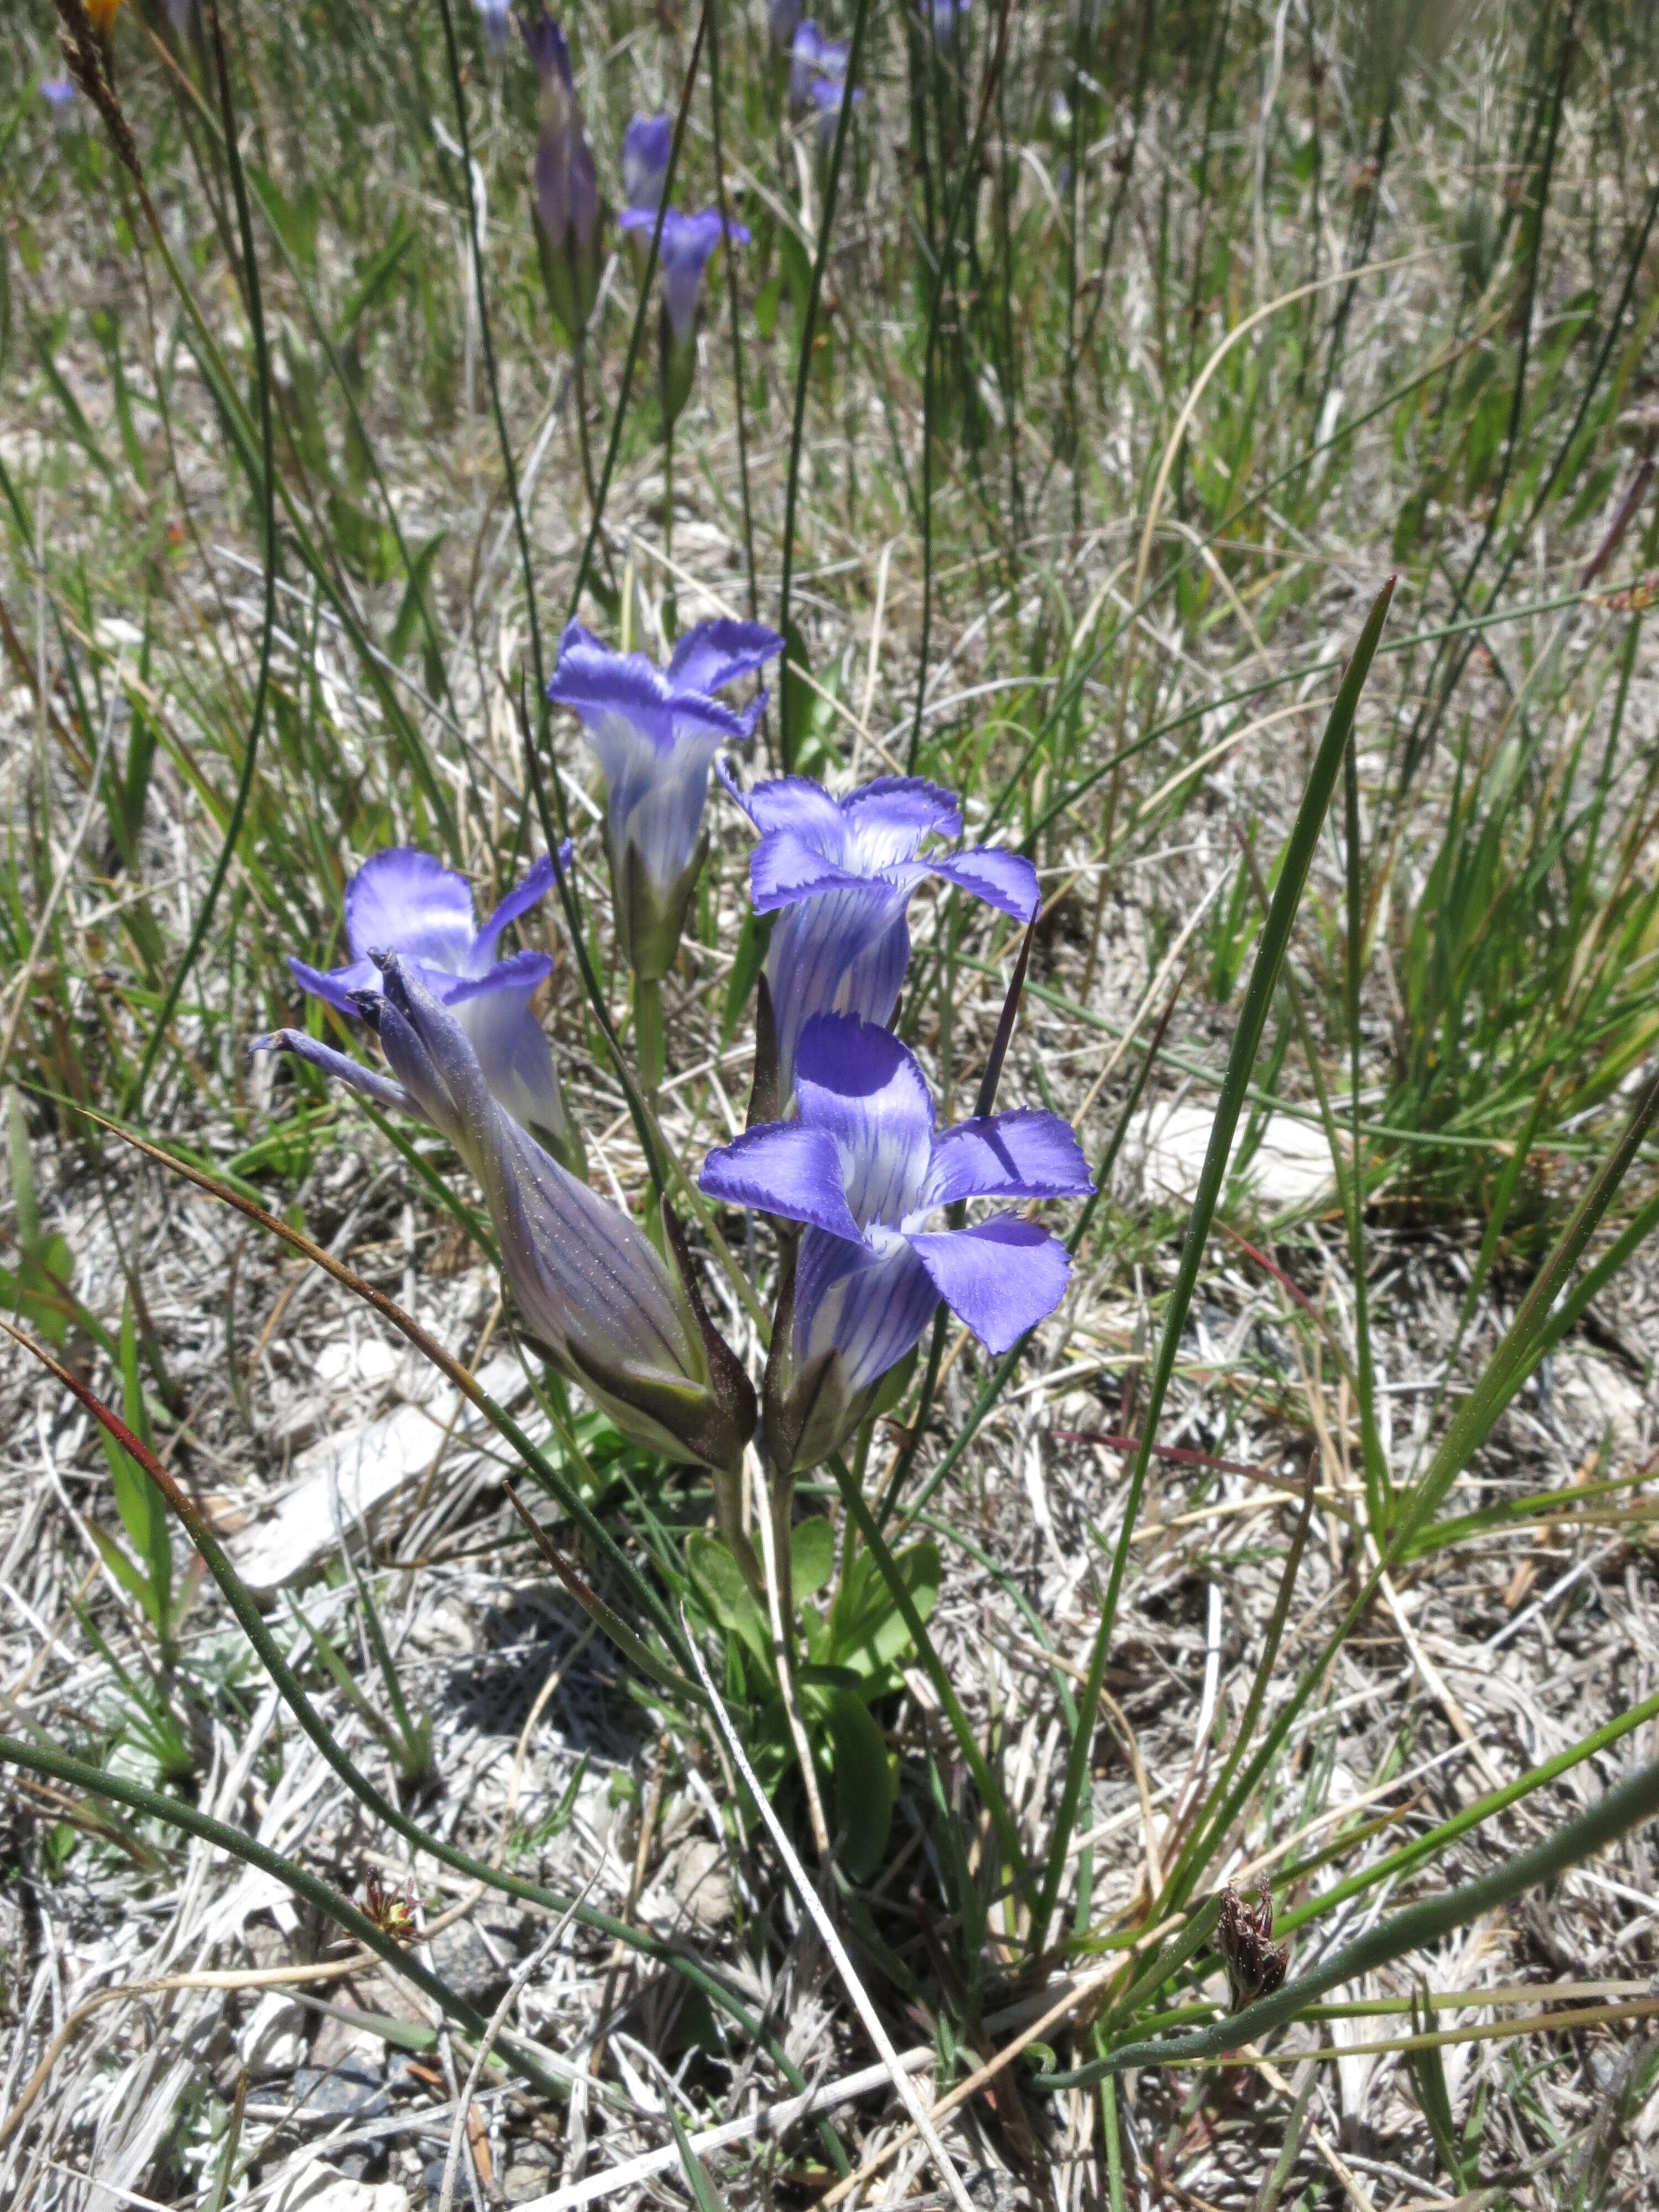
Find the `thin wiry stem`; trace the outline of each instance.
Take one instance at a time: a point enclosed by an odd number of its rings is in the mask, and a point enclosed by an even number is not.
[[[267,707],[274,637],[278,557],[275,524],[275,475],[270,369],[248,196],[237,137],[234,109],[216,0],[206,0],[205,15],[211,34],[222,121],[224,147],[235,200],[258,395],[261,466],[258,487],[261,510],[264,586],[258,673],[241,771],[219,855],[184,952],[170,983],[137,1073],[123,1104],[123,1112],[136,1114],[176,1006],[206,937],[241,835],[252,787]]]
[[[807,392],[817,312],[832,234],[844,152],[854,108],[870,0],[858,0],[819,223],[819,234],[811,277],[799,349],[786,493],[778,629],[785,638],[786,677],[790,650],[790,604],[799,468]],[[785,774],[793,773],[794,732],[787,712],[782,722],[781,763]]]

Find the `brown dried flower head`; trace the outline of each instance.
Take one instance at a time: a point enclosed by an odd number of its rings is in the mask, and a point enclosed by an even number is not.
[[[1285,1978],[1289,1955],[1289,1944],[1273,1942],[1273,1907],[1270,1892],[1261,1890],[1248,1902],[1230,1883],[1223,1892],[1216,1942],[1228,1973],[1232,2012],[1280,1988]]]

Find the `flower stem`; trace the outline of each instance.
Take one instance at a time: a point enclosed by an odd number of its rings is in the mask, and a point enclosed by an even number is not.
[[[654,1099],[661,1085],[665,1065],[665,1052],[660,980],[636,979],[635,997],[635,1045],[641,1086],[648,1098]]]
[[[665,586],[662,617],[665,640],[671,646],[677,642],[678,628],[677,593],[672,564],[674,419],[665,414],[664,426],[664,498],[662,534],[665,564]]]

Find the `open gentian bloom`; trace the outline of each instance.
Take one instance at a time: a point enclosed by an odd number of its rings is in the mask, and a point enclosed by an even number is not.
[[[637,112],[627,125],[622,143],[621,165],[629,209],[647,211],[653,215],[661,204],[672,149],[674,118],[668,115],[649,116]]]
[[[758,1126],[708,1157],[699,1185],[708,1196],[804,1224],[792,1286],[780,1299],[764,1411],[766,1449],[775,1471],[784,1477],[823,1462],[878,1402],[880,1382],[914,1350],[942,1298],[994,1354],[1002,1352],[1054,1310],[1069,1279],[1066,1248],[1043,1228],[1007,1211],[963,1229],[927,1227],[939,1211],[969,1198],[1050,1199],[1088,1194],[1094,1186],[1071,1125],[1046,1109],[1022,1109],[969,1121],[939,1133],[926,1080],[915,1057],[885,1029],[845,1016],[817,1016],[805,1027],[797,1062],[798,1120]]]
[[[377,990],[358,994],[355,1010],[377,1031],[392,1074],[388,1077],[336,1054],[332,1073],[383,1106],[417,1114],[443,1133],[481,1186],[499,1244],[504,1278],[531,1334],[627,1435],[674,1460],[702,1462],[725,1477],[736,1475],[756,1419],[755,1394],[737,1360],[709,1324],[678,1227],[664,1209],[675,1273],[630,1218],[563,1169],[498,1105],[458,1012],[425,987],[419,962],[388,954],[380,964]],[[254,1048],[304,1048],[292,1031],[256,1040]]]
[[[574,345],[581,338],[597,295],[602,255],[603,212],[592,153],[586,139],[576,101],[568,45],[562,30],[544,10],[523,26],[524,36],[540,76],[540,125],[535,167],[534,217],[544,283],[552,313]]]
[[[777,1103],[786,1109],[793,1086],[796,1051],[805,1024],[814,1013],[849,1012],[884,1027],[895,1012],[911,948],[906,915],[910,893],[926,878],[935,875],[1026,923],[1040,904],[1036,870],[1027,858],[996,846],[951,854],[921,852],[927,840],[960,836],[963,819],[956,796],[923,779],[879,777],[836,801],[819,783],[794,776],[777,779],[742,794],[722,764],[722,780],[763,835],[750,858],[750,890],[757,913],[784,909],[773,930],[764,969],[771,1004],[777,1052]]]
[[[531,1006],[532,997],[555,965],[550,955],[526,951],[499,961],[496,948],[504,928],[544,898],[553,882],[553,863],[543,858],[480,927],[476,923],[471,890],[465,879],[423,851],[394,848],[370,858],[347,886],[344,899],[347,942],[354,957],[344,966],[325,973],[290,957],[289,967],[301,987],[352,1018],[362,1018],[363,998],[376,996],[382,987],[374,954],[398,952],[425,988],[452,1008],[468,1036],[491,1094],[510,1115],[577,1174],[586,1171],[580,1134],[568,1114],[553,1054]],[[329,1073],[344,1077],[357,1063],[298,1032],[283,1031],[280,1042]],[[568,840],[559,855],[561,869],[571,863]]]
[[[703,827],[710,763],[721,745],[750,738],[767,702],[763,689],[743,710],[729,707],[714,696],[782,651],[782,637],[763,625],[719,618],[698,625],[682,636],[665,669],[659,671],[642,654],[617,653],[574,622],[565,630],[549,697],[575,710],[604,771],[608,789],[605,833],[619,940],[637,979],[659,983],[672,962],[707,842]]]

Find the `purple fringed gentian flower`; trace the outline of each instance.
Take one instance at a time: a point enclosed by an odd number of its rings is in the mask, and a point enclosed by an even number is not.
[[[450,1141],[482,1188],[499,1244],[503,1275],[530,1334],[626,1434],[673,1460],[702,1462],[725,1478],[736,1477],[757,1417],[753,1387],[708,1319],[678,1224],[665,1206],[665,1240],[674,1258],[673,1272],[633,1221],[563,1169],[498,1105],[458,1012],[425,987],[419,962],[390,954],[381,962],[377,990],[357,994],[355,1010],[377,1031],[392,1073],[389,1077],[334,1054],[331,1072],[379,1104],[422,1116]],[[256,1040],[254,1048],[307,1047],[291,1031]]]
[[[663,311],[660,331],[660,378],[665,427],[672,426],[688,396],[696,363],[696,323],[707,265],[724,237],[732,246],[750,244],[751,233],[742,222],[725,220],[715,208],[690,214],[671,208],[663,214],[659,247]],[[625,209],[618,220],[623,230],[648,240],[658,221],[655,207]]]
[[[665,670],[659,671],[642,654],[615,652],[574,622],[565,630],[549,697],[574,710],[605,773],[607,787],[605,834],[619,941],[637,979],[659,983],[672,962],[707,843],[703,825],[710,763],[721,745],[750,738],[767,702],[763,689],[744,709],[733,709],[713,696],[782,652],[782,638],[763,626],[727,618],[700,623],[681,638]]]
[[[797,1066],[798,1120],[758,1126],[708,1156],[699,1184],[708,1196],[805,1224],[775,1316],[763,1416],[767,1456],[778,1475],[799,1473],[827,1458],[881,1400],[880,1384],[914,1350],[942,1298],[994,1354],[1004,1352],[1055,1308],[1069,1279],[1066,1248],[1043,1228],[1007,1211],[966,1228],[927,1229],[939,1210],[977,1196],[1024,1200],[1087,1195],[1095,1187],[1071,1126],[1046,1109],[1022,1109],[972,1120],[938,1133],[927,1085],[915,1058],[884,1028],[834,1014],[813,1018],[802,1034]]]
[[[603,210],[592,153],[586,141],[576,101],[568,45],[562,29],[544,10],[523,26],[524,37],[540,76],[539,130],[535,167],[534,217],[544,283],[552,313],[573,345],[580,341],[596,299],[602,258]]]
[[[577,1174],[586,1172],[580,1136],[568,1114],[553,1054],[531,1006],[532,997],[555,965],[548,954],[524,951],[498,961],[495,949],[505,927],[544,898],[553,882],[552,863],[541,859],[481,926],[476,925],[472,894],[465,879],[423,851],[392,848],[369,859],[349,883],[344,896],[346,936],[353,959],[345,966],[325,973],[290,956],[289,966],[300,987],[355,1019],[382,987],[374,954],[398,952],[426,989],[451,1007],[469,1037],[491,1094],[510,1115]],[[352,1081],[356,1062],[297,1031],[284,1030],[276,1041],[331,1073]],[[560,854],[561,868],[569,867],[571,849],[568,840]]]
[[[667,114],[651,116],[636,112],[625,129],[621,149],[621,166],[628,206],[632,210],[647,210],[653,216],[661,204],[672,149],[674,118]]]
[[[1040,904],[1036,872],[1030,860],[1000,847],[982,847],[954,854],[921,853],[929,839],[958,837],[963,823],[955,795],[922,779],[879,777],[836,801],[819,783],[798,777],[779,778],[742,794],[722,763],[722,779],[762,834],[750,862],[752,900],[757,914],[784,909],[773,930],[764,968],[776,1046],[776,1107],[785,1111],[793,1087],[796,1052],[804,1026],[814,1013],[848,1012],[884,1027],[895,1012],[910,951],[906,911],[911,891],[928,876],[938,876],[1027,924]]]

